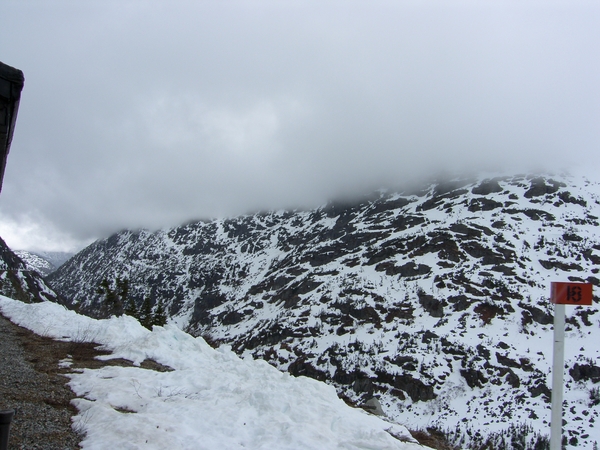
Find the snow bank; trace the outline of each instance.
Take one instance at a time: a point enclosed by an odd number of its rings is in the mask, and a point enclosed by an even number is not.
[[[194,338],[173,326],[155,327],[152,332],[145,329],[133,318],[126,316],[104,320],[97,320],[79,315],[55,303],[27,304],[0,296],[0,311],[12,321],[41,335],[63,340],[83,342],[94,341],[113,353],[105,358],[127,358],[138,364],[148,357],[173,368],[172,372],[158,372],[137,367],[109,366],[94,370],[88,369],[70,375],[70,386],[78,397],[74,402],[80,412],[74,419],[74,426],[85,432],[84,449],[277,449],[378,449],[424,449],[420,445],[395,439],[392,435],[411,439],[406,428],[348,406],[339,399],[331,386],[303,377],[295,378],[278,371],[263,361],[241,359],[227,348],[214,350],[200,338]]]

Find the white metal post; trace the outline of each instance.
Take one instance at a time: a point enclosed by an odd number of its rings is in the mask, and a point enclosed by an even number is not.
[[[562,407],[563,397],[564,357],[565,316],[565,304],[555,304],[554,313],[554,335],[553,358],[552,381],[552,391],[551,398],[552,402],[551,419],[551,431],[550,450],[561,450],[562,442]]]

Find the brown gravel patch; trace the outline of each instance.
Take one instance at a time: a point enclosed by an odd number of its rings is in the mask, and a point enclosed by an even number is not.
[[[9,449],[78,449],[82,437],[71,428],[71,417],[77,413],[70,402],[74,395],[66,384],[69,380],[64,375],[65,370],[58,367],[58,362],[69,354],[66,350],[67,344],[38,336],[0,316],[0,408],[5,409],[14,409],[16,413],[11,425]]]
[[[133,366],[130,361],[119,359],[100,361],[95,357],[110,353],[97,349],[98,343],[83,343],[63,342],[40,336],[26,329],[16,325],[0,315],[0,409],[13,409],[17,411],[11,425],[9,449],[46,450],[65,450],[78,449],[83,436],[72,429],[72,417],[78,413],[70,401],[76,397],[67,385],[69,378],[65,375],[79,368],[98,368],[108,365]],[[144,361],[140,367],[163,371],[171,369],[151,361]],[[59,362],[70,357],[72,362],[71,368],[59,368]]]

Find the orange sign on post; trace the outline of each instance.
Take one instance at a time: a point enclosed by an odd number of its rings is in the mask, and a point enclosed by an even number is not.
[[[562,413],[563,403],[564,351],[565,321],[565,305],[592,305],[592,284],[588,283],[558,282],[551,282],[551,302],[555,304],[554,309],[554,341],[552,375],[552,402],[550,450],[561,450],[562,446]]]
[[[551,302],[555,304],[574,305],[592,305],[592,284],[588,283],[558,282],[551,282]]]

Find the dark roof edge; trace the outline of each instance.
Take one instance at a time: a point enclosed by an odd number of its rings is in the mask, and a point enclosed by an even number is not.
[[[24,76],[22,71],[5,64],[0,61],[0,77],[10,81],[17,84],[22,88],[24,84]]]

